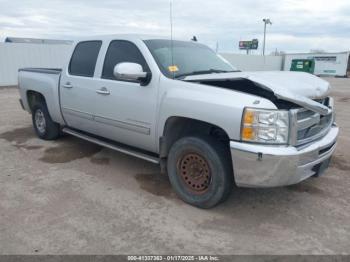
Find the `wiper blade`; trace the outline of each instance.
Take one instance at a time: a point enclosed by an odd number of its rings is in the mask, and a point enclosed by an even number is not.
[[[195,71],[187,73],[180,74],[175,76],[175,78],[179,78],[188,76],[193,75],[207,74],[216,73],[223,73],[234,72],[236,71],[231,71],[215,69],[209,69],[207,70]]]

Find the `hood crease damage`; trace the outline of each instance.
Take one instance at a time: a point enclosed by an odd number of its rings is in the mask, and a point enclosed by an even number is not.
[[[312,99],[324,99],[329,93],[330,86],[327,82],[315,76],[306,73],[286,72],[239,72],[237,73],[231,73],[213,74],[189,76],[184,79],[185,81],[194,82],[206,85],[225,88],[251,94],[268,99],[274,103],[278,108],[287,109],[298,107],[296,105],[300,106],[318,113],[322,115],[328,115],[332,109]]]

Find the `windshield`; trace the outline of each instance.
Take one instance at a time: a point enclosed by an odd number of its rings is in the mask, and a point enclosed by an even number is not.
[[[218,55],[211,49],[205,45],[193,42],[177,41],[163,40],[146,40],[145,43],[149,49],[163,74],[170,78],[180,78],[189,75],[202,74],[237,71],[231,64]],[[171,53],[171,48],[173,48],[173,59]]]

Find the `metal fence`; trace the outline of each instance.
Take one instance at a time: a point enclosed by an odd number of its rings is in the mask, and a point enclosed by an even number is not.
[[[238,69],[242,71],[281,71],[283,66],[283,56],[272,56],[250,55],[238,54],[226,53],[221,53],[221,56],[225,58],[227,60]]]

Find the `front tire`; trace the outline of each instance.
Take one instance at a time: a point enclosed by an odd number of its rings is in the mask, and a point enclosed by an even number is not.
[[[35,131],[38,137],[45,140],[54,140],[58,138],[60,134],[60,125],[52,121],[51,117],[50,116],[45,102],[41,102],[41,103],[34,106],[32,110],[32,120],[34,128]]]
[[[223,201],[228,197],[234,185],[232,167],[230,159],[230,153],[227,147],[224,143],[214,139],[213,137],[208,136],[206,137],[185,137],[180,139],[171,147],[168,158],[167,166],[169,179],[178,196],[184,201],[192,205],[202,208],[211,208]]]

